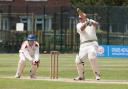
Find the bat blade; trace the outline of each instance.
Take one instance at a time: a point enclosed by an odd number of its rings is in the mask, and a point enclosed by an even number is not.
[[[77,11],[78,15],[80,15],[84,14],[84,12],[78,8],[77,7]]]

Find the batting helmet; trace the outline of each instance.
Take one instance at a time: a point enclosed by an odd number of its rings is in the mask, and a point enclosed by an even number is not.
[[[36,36],[33,34],[29,34],[27,38],[27,40],[33,41],[36,40]]]

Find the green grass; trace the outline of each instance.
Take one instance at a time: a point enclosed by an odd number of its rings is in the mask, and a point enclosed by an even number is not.
[[[87,83],[69,82],[52,81],[40,80],[24,80],[12,78],[13,79],[4,78],[2,77],[10,76],[10,77],[14,76],[16,71],[17,65],[19,58],[18,59],[18,54],[0,54],[0,89],[128,89],[128,84],[105,84]],[[123,58],[99,58],[98,61],[99,67],[100,65],[101,76],[102,80],[128,80],[128,60],[127,58],[121,59]],[[77,76],[77,73],[74,61],[75,59],[75,54],[60,54],[59,57],[59,77],[64,78],[68,78],[72,79]],[[42,77],[49,77],[50,65],[50,55],[48,54],[41,54],[40,57],[41,63],[39,68],[37,72],[37,76]],[[86,61],[85,64],[85,74],[86,79],[94,79],[94,78],[90,65],[88,61]],[[26,66],[24,71],[23,76],[29,76],[29,74],[30,66],[28,61],[26,61]]]
[[[10,79],[6,80],[4,79],[0,79],[0,89],[127,89],[128,87],[128,85],[122,84],[124,85],[118,84],[93,84],[85,83],[87,84],[83,83],[74,83],[58,82],[53,81],[55,82],[53,82],[41,80],[33,81],[35,80],[26,80]]]
[[[26,80],[10,79],[6,80],[4,79],[0,79],[0,89],[127,89],[128,87],[128,85],[126,85],[122,84],[124,85],[117,84],[119,85],[115,84],[93,84],[85,83],[87,84],[83,83],[74,83],[58,82],[53,81],[55,82],[53,82],[41,80],[33,81],[35,80]]]

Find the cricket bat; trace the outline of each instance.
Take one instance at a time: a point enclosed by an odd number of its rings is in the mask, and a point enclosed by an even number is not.
[[[77,11],[78,15],[80,15],[84,14],[84,12],[78,8],[77,7]]]

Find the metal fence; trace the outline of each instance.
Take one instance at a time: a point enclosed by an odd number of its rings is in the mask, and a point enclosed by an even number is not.
[[[4,52],[13,53],[18,52],[18,51],[23,40],[25,40],[26,36],[30,33],[35,33],[40,44],[40,52],[44,52],[45,51],[49,52],[51,50],[57,50],[63,52],[74,52],[78,51],[79,47],[79,36],[76,32],[76,25],[78,21],[77,19],[77,15],[75,9],[72,7],[59,7],[37,6],[38,5],[32,6],[28,4],[24,6],[18,6],[6,5],[0,4],[0,52]],[[93,7],[86,7],[83,9],[87,14],[88,12],[88,17],[96,20],[100,23],[97,29],[97,33],[98,39],[99,44],[107,44],[124,45],[128,45],[128,7],[122,7],[124,6],[118,7],[115,6],[111,7],[104,7],[98,6],[100,7],[91,6]],[[20,23],[24,23],[24,30],[25,31],[21,32],[16,31],[16,23]],[[18,9],[23,8],[20,10]]]

